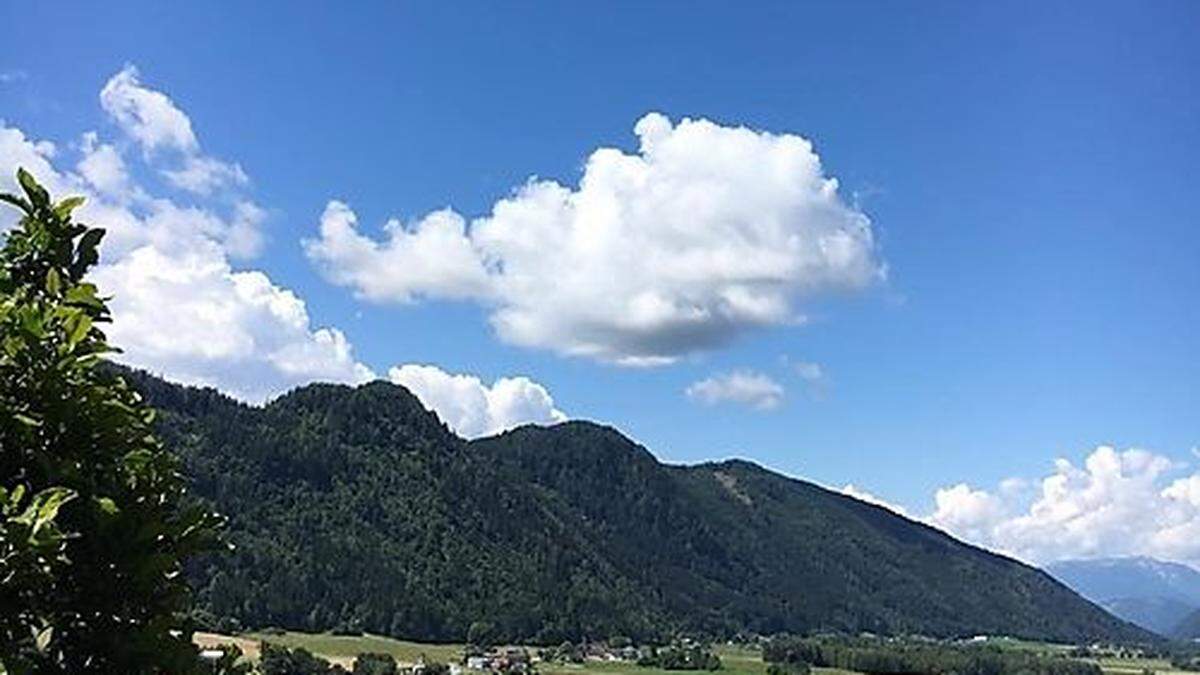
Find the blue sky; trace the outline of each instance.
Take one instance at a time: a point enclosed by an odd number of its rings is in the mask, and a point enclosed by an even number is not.
[[[1065,473],[1084,497],[1103,480],[1083,462],[1105,444],[1116,447],[1120,480],[1148,470],[1151,496],[1188,479],[1200,435],[1200,302],[1200,207],[1195,200],[1200,151],[1200,6],[1192,3],[831,3],[662,3],[382,3],[350,9],[330,3],[196,3],[5,5],[0,20],[12,27],[0,63],[0,119],[29,139],[52,140],[65,185],[84,132],[94,130],[126,157],[130,180],[152,192],[225,213],[252,199],[265,242],[250,255],[227,254],[233,270],[257,270],[304,302],[312,327],[339,328],[359,362],[381,376],[397,364],[427,364],[484,381],[521,374],[540,384],[565,414],[613,423],[667,460],[689,462],[737,455],[835,487],[850,483],[918,516],[933,512],[936,491],[966,482],[962,510],[938,522],[971,537],[970,508],[1003,509],[975,539],[1034,558],[1115,552],[1104,547],[1051,551],[994,533],[1019,521],[1041,490],[1017,485],[1063,472],[1052,460],[1067,457],[1083,475]],[[739,329],[711,349],[687,350],[671,365],[632,368],[501,337],[489,322],[495,302],[430,294],[409,302],[362,300],[353,281],[336,282],[307,249],[331,199],[354,210],[360,235],[382,242],[389,217],[410,223],[447,206],[471,221],[535,176],[575,189],[593,150],[608,146],[636,156],[635,123],[654,110],[678,125],[684,117],[810,140],[844,207],[870,218],[871,252],[887,279],[788,297],[805,322],[771,320]],[[188,117],[200,145],[162,149],[139,139],[97,99],[102,87],[132,63],[139,87],[163,93]],[[240,167],[247,178],[226,180],[227,193],[182,194],[155,170],[168,150],[178,161],[206,157]],[[767,379],[783,391],[774,398],[709,403],[684,393],[691,385],[737,372]],[[172,372],[177,361],[147,361],[170,376],[196,380],[201,370]],[[1192,561],[1200,554],[1163,546],[1148,552]],[[115,268],[107,278],[133,285],[132,277]],[[1007,489],[1034,491],[1009,503]],[[141,330],[187,330],[164,322]]]

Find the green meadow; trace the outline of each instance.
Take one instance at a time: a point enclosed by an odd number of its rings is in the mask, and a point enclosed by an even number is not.
[[[423,657],[428,661],[457,662],[462,658],[464,645],[455,643],[421,643],[373,635],[350,636],[325,633],[279,632],[249,632],[235,637],[208,633],[198,635],[198,642],[206,646],[222,644],[237,644],[250,659],[257,660],[259,643],[266,642],[294,649],[303,648],[330,661],[349,665],[358,654],[370,652],[391,654],[400,663],[415,663]],[[629,662],[590,660],[580,664],[552,662],[538,664],[538,671],[544,675],[679,675],[679,671],[642,667]],[[722,662],[721,674],[729,675],[765,675],[767,668],[758,649],[739,645],[719,645],[714,648]],[[1150,672],[1160,675],[1190,675],[1183,671],[1176,670],[1165,659],[1106,657],[1092,660],[1108,675],[1139,675]],[[1002,639],[992,642],[1006,648],[1064,654],[1070,646]],[[828,668],[813,668],[814,675],[859,675],[850,671]]]

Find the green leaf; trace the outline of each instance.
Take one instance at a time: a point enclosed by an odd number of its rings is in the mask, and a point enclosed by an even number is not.
[[[10,193],[0,193],[0,201],[6,202],[18,208],[27,213],[32,209],[28,201],[21,197]]]
[[[85,338],[88,334],[93,324],[92,318],[82,313],[75,313],[68,323],[68,343],[72,348]],[[79,310],[74,311],[79,312]]]
[[[54,631],[54,627],[52,626],[47,626],[37,633],[35,640],[36,645],[38,650],[44,652],[49,645],[53,637]]]
[[[77,493],[73,490],[62,487],[53,487],[41,491],[34,497],[33,504],[37,506],[36,514],[32,529],[36,532],[56,518],[59,511],[63,505],[77,497]]]
[[[61,218],[67,218],[71,213],[75,209],[85,202],[85,198],[81,196],[73,196],[64,199],[54,206],[54,214]]]
[[[9,500],[9,508],[15,510],[19,505],[23,498],[26,491],[26,486],[23,484],[18,484],[12,491]]]
[[[35,208],[49,205],[49,194],[36,180],[30,173],[23,168],[19,168],[17,174],[18,182],[26,193],[30,201]]]
[[[97,296],[97,290],[94,284],[88,283],[82,283],[69,288],[64,298],[69,304],[80,305],[96,308],[103,308],[103,303]]]
[[[82,277],[86,270],[99,261],[98,246],[106,231],[102,228],[93,228],[88,230],[82,235],[77,248],[76,260],[72,266],[72,274],[77,278]]]
[[[47,272],[45,284],[47,292],[55,296],[59,295],[62,285],[61,277],[56,269],[52,268]]]
[[[112,498],[106,497],[95,497],[94,501],[100,510],[107,515],[112,516],[116,515],[121,511]]]
[[[31,307],[21,314],[21,328],[34,338],[40,340],[46,338],[46,331],[42,315]]]
[[[78,247],[80,252],[80,256],[83,257],[84,253],[94,254],[97,247],[106,232],[104,228],[91,228],[84,233],[80,240]]]

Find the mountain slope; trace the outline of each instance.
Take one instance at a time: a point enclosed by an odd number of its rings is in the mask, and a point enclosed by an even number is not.
[[[642,640],[681,631],[712,633],[831,630],[922,633],[943,636],[992,633],[1065,641],[1149,639],[1147,634],[1106,614],[1039,571],[972,547],[887,511],[741,461],[685,467],[667,466],[612,429],[578,421],[549,428],[528,427],[470,444],[454,436],[405,389],[382,382],[357,388],[320,384],[303,387],[261,408],[247,407],[210,390],[184,388],[136,372],[128,375],[160,413],[159,432],[184,458],[197,494],[229,516],[234,553],[208,559],[191,571],[205,611],[256,626],[364,630],[422,639],[461,639],[472,621],[489,620],[501,639],[551,641],[623,634]]]
[[[1169,636],[1178,640],[1193,641],[1200,640],[1200,609],[1195,609],[1177,623],[1173,628]]]
[[[742,460],[685,467],[659,465],[646,451],[611,429],[576,421],[551,428],[526,427],[473,444],[501,463],[506,462],[541,486],[564,497],[590,523],[618,567],[648,584],[658,583],[670,611],[694,618],[700,628],[717,631],[747,627],[760,633],[798,629],[958,635],[970,633],[1014,634],[1072,639],[1115,629],[1113,620],[1040,571],[958,542],[943,533],[880,508],[799,480],[789,479]]]
[[[1200,572],[1182,564],[1160,561],[1143,557],[1125,557],[1064,561],[1048,565],[1046,570],[1085,597],[1100,605],[1117,616],[1165,636],[1173,636],[1177,631],[1182,621],[1200,607]]]

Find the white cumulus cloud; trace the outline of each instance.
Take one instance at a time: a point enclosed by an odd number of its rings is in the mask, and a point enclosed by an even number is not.
[[[304,302],[289,290],[277,286],[261,271],[235,271],[216,246],[200,244],[187,251],[167,253],[152,246],[141,246],[125,256],[97,267],[91,277],[105,293],[111,293],[114,323],[107,331],[112,342],[124,350],[121,360],[187,383],[212,385],[250,401],[262,401],[293,386],[313,380],[359,383],[374,378],[371,370],[354,359],[351,347],[342,333],[334,328],[312,328]]]
[[[785,389],[767,375],[752,371],[739,370],[706,378],[689,385],[684,392],[690,399],[709,405],[724,403],[733,403],[745,405],[761,410],[770,410],[776,408],[782,401]]]
[[[1021,479],[1006,480],[994,491],[959,484],[936,492],[936,509],[927,521],[967,540],[1038,564],[1068,558],[1144,555],[1200,565],[1200,472],[1187,473],[1186,469],[1165,456],[1137,448],[1120,451],[1110,446],[1096,447],[1080,466],[1066,459],[1056,460],[1053,471],[1036,483]]]
[[[189,117],[164,93],[142,86],[136,66],[128,65],[107,82],[99,94],[102,107],[127,134],[148,152],[166,148],[191,153],[199,150],[199,145]]]
[[[847,483],[839,490],[841,493],[867,503],[882,507],[906,517],[912,517],[906,508],[901,505],[894,503],[882,498],[867,490],[860,488],[852,483]]]
[[[175,165],[159,169],[167,179],[178,187],[202,195],[208,195],[223,187],[245,185],[249,178],[239,165],[224,162],[203,153],[189,117],[164,93],[142,85],[136,66],[128,65],[107,82],[100,94],[101,105],[119,127],[142,148],[147,156],[160,151],[175,151]]]
[[[76,165],[76,169],[86,182],[105,195],[117,199],[122,199],[129,191],[129,177],[127,167],[121,154],[113,145],[99,142],[97,132],[88,132],[83,135],[80,148],[83,155]]]
[[[406,227],[394,219],[384,226],[390,237],[381,243],[357,233],[357,215],[344,203],[333,201],[327,205],[320,222],[320,238],[304,243],[309,256],[319,260],[339,262],[324,269],[328,278],[338,284],[354,287],[359,295],[367,299],[408,302],[435,289],[438,296],[454,298],[482,297],[488,292],[489,278],[480,257],[470,241],[463,234],[465,223],[460,215],[448,210],[437,211]]]
[[[487,436],[528,423],[547,424],[566,420],[566,415],[555,407],[554,401],[545,387],[525,377],[509,377],[497,379],[489,386],[473,375],[453,374],[431,365],[406,364],[391,368],[387,375],[392,382],[407,387],[429,409],[433,411],[458,434],[467,438]]]
[[[491,214],[469,221],[451,210],[436,212],[408,224],[390,220],[381,239],[364,233],[347,205],[331,201],[321,220],[319,235],[305,243],[306,253],[331,282],[352,288],[358,296],[371,301],[409,302],[422,298],[473,300],[491,308],[490,321],[500,339],[509,343],[631,365],[664,364],[692,352],[714,348],[755,327],[801,321],[796,301],[811,294],[864,288],[885,276],[868,217],[840,197],[837,180],[826,176],[810,141],[798,136],[724,126],[702,119],[685,119],[676,124],[653,112],[634,126],[641,145],[635,154],[600,147],[589,156],[577,188],[549,180],[531,180],[492,207]]]
[[[124,351],[117,359],[186,383],[211,385],[255,403],[312,379],[357,383],[375,377],[371,370],[354,358],[351,344],[338,329],[313,326],[302,299],[271,281],[262,271],[235,268],[231,260],[254,256],[263,246],[261,227],[266,212],[245,197],[190,201],[155,194],[133,180],[121,143],[105,142],[95,131],[83,134],[77,161],[68,163],[55,144],[30,138],[20,129],[0,121],[0,191],[19,192],[13,176],[19,166],[31,171],[58,198],[77,193],[88,200],[76,213],[80,221],[108,230],[101,247],[101,262],[90,276],[111,299],[114,323],[105,330]],[[124,133],[146,152],[138,159],[152,169],[161,169],[159,150],[183,152],[182,161],[203,160],[190,119],[164,93],[143,86],[130,66],[110,79],[101,93],[102,106]],[[17,212],[6,208],[0,216],[0,230],[13,225]]]

